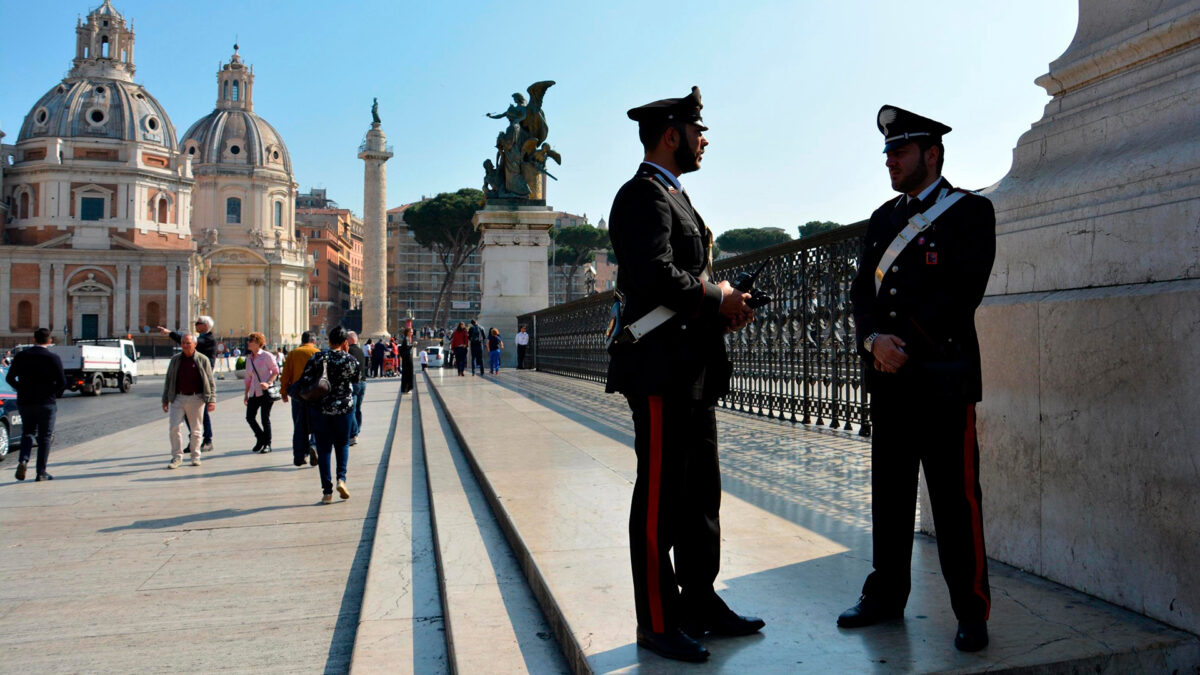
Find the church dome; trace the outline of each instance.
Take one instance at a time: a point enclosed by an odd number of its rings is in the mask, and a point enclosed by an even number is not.
[[[183,151],[192,157],[193,165],[212,164],[273,168],[291,174],[292,170],[289,153],[280,135],[268,122],[250,110],[218,109],[193,124],[184,134],[180,143]]]
[[[18,142],[38,137],[89,138],[102,138],[156,144],[176,150],[175,129],[161,104],[140,85],[131,82],[95,77],[69,77],[40,98],[26,117],[19,133]]]
[[[18,142],[39,137],[110,139],[155,144],[171,149],[177,148],[175,130],[161,104],[140,85],[133,82],[134,67],[134,32],[121,15],[106,1],[89,14],[86,22],[77,23],[76,54],[67,77],[38,100],[25,119],[18,136]]]
[[[184,134],[180,142],[181,150],[191,156],[194,167],[202,173],[205,165],[275,169],[292,175],[290,156],[282,138],[272,125],[253,112],[254,69],[243,64],[236,44],[229,64],[223,64],[218,72],[218,90],[217,107],[210,113],[193,124]]]

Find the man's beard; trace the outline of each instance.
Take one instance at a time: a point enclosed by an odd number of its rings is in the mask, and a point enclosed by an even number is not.
[[[694,153],[685,141],[678,146],[674,152],[674,157],[676,164],[679,169],[681,174],[692,172],[698,170],[700,166],[700,161],[695,151]]]
[[[925,182],[930,172],[922,160],[909,176],[901,179],[900,183],[893,186],[895,191],[903,193],[908,193],[920,186]]]

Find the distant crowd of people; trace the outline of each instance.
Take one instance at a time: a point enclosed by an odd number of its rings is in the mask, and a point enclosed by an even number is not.
[[[400,376],[402,394],[413,389],[415,332],[411,327],[402,328],[398,336],[358,345],[358,334],[336,325],[328,334],[328,349],[319,349],[313,332],[304,332],[299,346],[285,353],[282,349],[269,350],[266,335],[256,331],[247,336],[245,353],[236,344],[230,349],[215,336],[212,316],[198,316],[192,332],[172,331],[159,325],[156,331],[171,338],[180,348],[168,363],[161,400],[163,412],[167,414],[171,457],[166,469],[177,470],[184,462],[185,447],[192,466],[201,466],[203,454],[213,451],[212,413],[216,405],[216,370],[244,371],[243,401],[246,421],[256,439],[250,451],[260,454],[272,453],[271,413],[276,400],[289,405],[293,423],[292,448],[294,466],[319,466],[323,503],[330,503],[335,488],[343,499],[350,497],[345,478],[350,446],[355,445],[362,426],[362,404],[368,378]],[[34,345],[14,355],[5,377],[18,393],[18,404],[24,424],[15,478],[24,481],[35,441],[37,446],[36,481],[53,480],[47,470],[58,400],[68,386],[60,357],[50,351],[51,331],[41,327],[34,332]],[[469,325],[460,322],[451,337],[450,361],[463,377],[469,349],[472,374],[484,375],[484,352],[487,351],[488,373],[499,374],[504,343],[497,328],[485,330],[473,319]],[[518,368],[522,368],[529,337],[523,325],[517,334]],[[429,354],[422,349],[419,359],[423,370],[429,365]]]

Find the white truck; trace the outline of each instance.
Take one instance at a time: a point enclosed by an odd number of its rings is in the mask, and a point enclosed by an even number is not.
[[[99,340],[81,340],[71,345],[53,345],[49,349],[59,356],[62,361],[68,389],[95,396],[100,394],[103,387],[118,388],[122,393],[128,392],[137,379],[137,354],[132,341],[124,339],[103,339]]]

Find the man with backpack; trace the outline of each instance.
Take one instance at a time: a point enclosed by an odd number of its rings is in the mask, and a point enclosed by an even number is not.
[[[472,318],[468,332],[468,336],[471,355],[471,365],[472,375],[474,375],[476,366],[478,366],[480,375],[484,375],[483,348],[483,343],[485,336],[483,329],[479,327],[476,320]]]
[[[310,427],[307,408],[304,402],[295,397],[292,387],[299,379],[311,357],[319,351],[315,343],[315,338],[311,331],[305,331],[301,337],[301,345],[289,351],[285,360],[280,377],[281,400],[285,403],[290,401],[293,424],[292,444],[294,465],[298,467],[303,466],[306,458],[311,466],[316,466],[317,462],[316,442]]]

